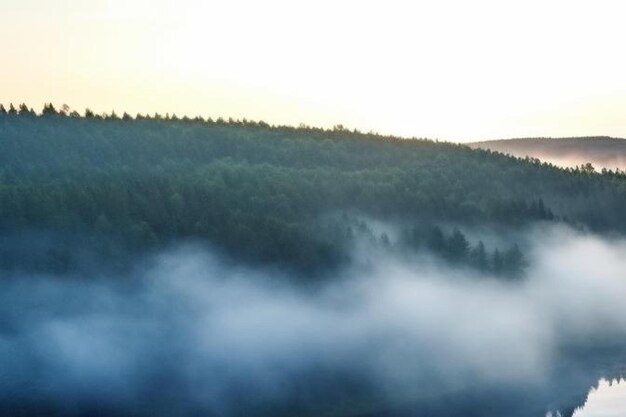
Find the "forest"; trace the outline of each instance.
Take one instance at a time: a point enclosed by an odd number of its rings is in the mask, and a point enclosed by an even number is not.
[[[622,171],[596,171],[585,166],[565,169],[531,158],[517,158],[453,143],[358,132],[338,125],[331,129],[269,125],[264,122],[215,118],[81,113],[47,104],[39,113],[25,105],[0,107],[0,369],[0,415],[23,416],[294,416],[536,416],[560,409],[568,417],[584,402],[587,389],[603,377],[623,374],[624,302],[626,177]]]
[[[22,256],[18,245],[0,245],[0,258],[4,268],[40,268],[64,271],[73,268],[74,253],[90,246],[111,265],[124,264],[126,257],[183,240],[207,242],[230,257],[252,264],[278,265],[313,276],[343,264],[349,257],[351,244],[366,234],[375,245],[399,252],[428,250],[451,264],[467,265],[499,275],[520,276],[526,263],[521,245],[513,239],[503,247],[486,247],[480,239],[473,241],[464,234],[467,227],[486,226],[514,231],[533,222],[564,223],[586,231],[625,233],[626,180],[620,172],[600,173],[582,168],[561,169],[532,158],[515,158],[462,145],[415,138],[401,138],[348,130],[337,124],[333,129],[268,125],[264,122],[152,115],[96,114],[88,109],[83,114],[47,104],[39,114],[24,104],[17,106],[0,106],[0,230],[3,236],[24,236],[24,231],[64,234],[48,246],[42,244],[38,256]],[[369,231],[368,218],[394,225],[396,234]]]

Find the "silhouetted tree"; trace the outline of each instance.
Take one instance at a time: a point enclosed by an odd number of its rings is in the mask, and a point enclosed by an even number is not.
[[[43,105],[42,116],[53,116],[58,114],[56,109],[55,108],[52,103],[47,103]]]
[[[477,245],[471,250],[470,257],[470,261],[473,266],[478,269],[482,271],[487,271],[489,267],[489,262],[488,262],[486,250],[483,242],[479,241]]]
[[[503,259],[501,253],[497,248],[493,252],[491,264],[492,270],[494,274],[498,275],[502,273],[504,268],[503,267]]]
[[[503,272],[507,275],[514,278],[522,276],[527,264],[523,254],[517,244],[504,253],[503,260]]]
[[[460,262],[464,260],[467,256],[469,248],[469,243],[464,235],[459,231],[461,230],[455,228],[452,234],[447,241],[445,246],[446,246],[445,252],[447,257],[454,262]]]
[[[19,109],[18,114],[21,116],[29,116],[34,115],[34,112],[31,113],[31,111],[25,103],[23,103],[19,105]]]
[[[580,166],[580,170],[584,173],[589,174],[591,174],[595,172],[595,167],[589,162],[588,162],[585,164]]]

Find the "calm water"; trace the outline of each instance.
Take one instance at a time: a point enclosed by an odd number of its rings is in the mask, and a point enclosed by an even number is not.
[[[626,417],[626,379],[615,379],[610,381],[603,379],[599,381],[597,387],[592,388],[588,394],[586,402],[575,411],[572,417]],[[546,414],[546,417],[560,417],[561,413],[556,412]]]

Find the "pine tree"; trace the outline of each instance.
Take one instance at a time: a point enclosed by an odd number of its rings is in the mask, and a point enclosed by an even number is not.
[[[59,114],[51,102],[46,104],[45,103],[42,111],[42,115],[45,116],[51,116]]]
[[[478,269],[482,271],[488,270],[489,265],[486,250],[483,242],[479,241],[479,242],[472,250],[470,254],[470,261],[473,266]]]
[[[493,253],[492,258],[491,267],[494,274],[498,275],[502,273],[503,269],[503,259],[501,254],[499,250],[495,249]]]
[[[456,262],[460,262],[464,260],[467,256],[469,248],[469,244],[466,238],[459,229],[454,229],[453,233],[447,241],[446,244],[446,255],[451,261]]]
[[[514,278],[522,276],[527,265],[525,258],[522,252],[516,243],[512,248],[506,251],[503,257],[503,272],[510,277]]]
[[[25,115],[29,114],[29,110],[26,104],[24,103],[23,103],[19,105],[18,110],[18,114],[22,116]]]

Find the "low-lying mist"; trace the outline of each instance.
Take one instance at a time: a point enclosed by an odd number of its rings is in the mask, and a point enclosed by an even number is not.
[[[200,245],[182,245],[143,261],[126,277],[5,274],[0,284],[0,409],[13,415],[28,415],[51,409],[55,415],[248,415],[298,411],[305,415],[374,415],[385,410],[402,410],[403,416],[438,398],[460,398],[470,391],[474,400],[497,390],[520,393],[520,401],[540,395],[544,412],[557,403],[556,376],[585,377],[586,363],[569,372],[578,354],[616,348],[626,335],[626,243],[559,228],[537,228],[523,232],[530,243],[529,266],[525,279],[510,281],[447,265],[425,254],[406,261],[379,250],[360,248],[352,265],[320,285],[299,286],[282,271],[250,269],[225,263],[212,251]],[[455,415],[454,402],[448,402],[446,415]]]

